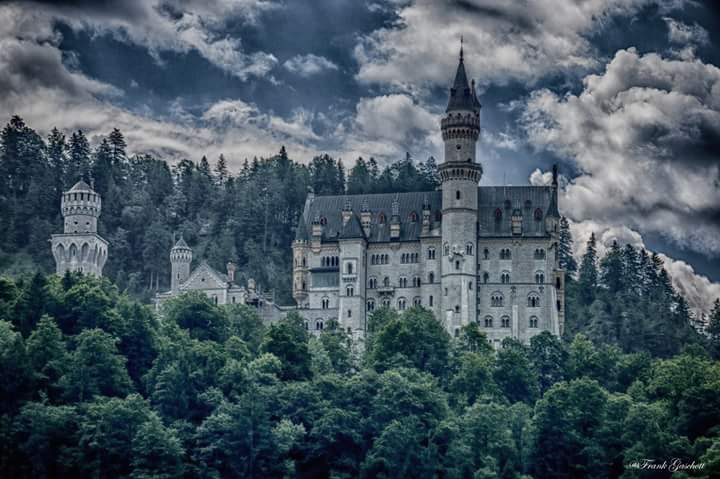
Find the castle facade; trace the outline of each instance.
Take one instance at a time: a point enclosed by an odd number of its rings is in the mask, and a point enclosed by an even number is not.
[[[564,274],[558,263],[559,219],[556,168],[551,186],[479,186],[483,169],[476,159],[476,147],[480,132],[480,107],[474,84],[468,83],[462,50],[445,115],[440,125],[445,146],[443,160],[438,169],[441,182],[440,191],[337,196],[308,196],[293,245],[293,296],[310,330],[321,331],[330,320],[336,320],[343,329],[357,338],[364,338],[369,314],[383,306],[403,311],[415,305],[431,309],[450,334],[457,335],[461,327],[476,321],[497,348],[504,337],[512,337],[527,342],[532,336],[546,330],[558,336],[562,332],[564,320]]]

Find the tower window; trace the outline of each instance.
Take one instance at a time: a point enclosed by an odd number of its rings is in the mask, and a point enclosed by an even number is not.
[[[432,295],[430,295],[428,299],[428,303],[431,308],[433,305],[433,299],[434,299]]]
[[[501,327],[505,328],[509,328],[510,326],[510,320],[509,316],[505,316],[501,317]]]
[[[457,305],[455,307],[455,313],[460,313],[460,307],[461,306]]]
[[[532,328],[537,328],[538,326],[538,320],[537,316],[531,316],[529,319],[529,327]]]
[[[461,193],[458,189],[456,192],[456,200],[460,200],[461,198]]]
[[[460,261],[456,261],[455,264],[455,268],[456,270],[460,270]]]

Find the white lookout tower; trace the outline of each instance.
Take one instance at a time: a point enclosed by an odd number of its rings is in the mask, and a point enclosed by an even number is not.
[[[101,211],[101,198],[85,181],[79,181],[68,191],[63,193],[61,204],[61,209],[64,220],[64,232],[60,234],[54,234],[51,239],[53,256],[56,262],[56,273],[62,275],[69,271],[102,276],[102,270],[107,259],[108,249],[108,242],[97,234],[97,220]]]

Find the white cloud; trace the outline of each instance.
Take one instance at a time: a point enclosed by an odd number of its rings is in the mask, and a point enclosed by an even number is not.
[[[579,69],[586,71],[597,66],[589,36],[603,28],[606,21],[617,15],[633,15],[643,6],[655,2],[651,0],[537,0],[529,2],[510,2],[506,0],[481,0],[473,2],[439,2],[435,0],[420,0],[413,2],[399,2],[397,9],[398,20],[395,24],[375,31],[361,39],[354,52],[360,67],[357,77],[360,82],[386,84],[410,90],[419,86],[445,85],[449,74],[455,70],[460,36],[464,36],[467,61],[471,74],[478,78],[481,85],[504,82],[510,79],[533,81],[549,73]],[[660,1],[661,6],[677,2]]]
[[[336,64],[324,57],[311,54],[305,55],[297,55],[283,63],[283,66],[289,71],[304,77],[308,77],[319,73],[326,70],[337,70],[338,68]]]
[[[243,80],[251,76],[265,76],[278,62],[273,55],[263,52],[246,53],[239,38],[227,36],[222,30],[228,20],[238,20],[250,23],[254,22],[260,12],[278,7],[270,2],[258,0],[247,0],[236,2],[225,0],[196,1],[191,0],[110,0],[105,2],[82,1],[63,5],[47,1],[28,2],[23,6],[6,5],[1,7],[0,18],[10,15],[19,18],[30,28],[26,31],[51,31],[54,20],[61,20],[75,30],[87,31],[94,34],[108,34],[119,40],[145,47],[160,64],[163,51],[186,53],[194,50],[214,65]],[[32,3],[41,4],[32,7]]]
[[[668,37],[671,42],[683,45],[687,44],[702,45],[709,43],[709,35],[707,31],[698,24],[689,25],[678,21],[669,17],[665,17],[662,19],[666,22],[668,29]]]
[[[581,174],[567,186],[563,201],[567,208],[566,214],[577,221],[588,219],[626,225],[641,232],[663,235],[679,245],[711,256],[720,254],[720,225],[715,219],[720,212],[720,190],[717,186],[720,170],[717,160],[720,134],[720,68],[695,60],[664,59],[656,54],[639,55],[634,49],[619,50],[603,74],[586,76],[581,94],[560,96],[547,90],[536,91],[528,101],[523,119],[530,143],[538,148],[550,150],[575,164]]]

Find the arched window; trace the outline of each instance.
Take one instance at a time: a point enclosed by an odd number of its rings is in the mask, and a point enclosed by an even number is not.
[[[511,250],[506,248],[500,250],[500,259],[503,260],[507,260],[511,259]]]
[[[448,242],[443,245],[443,254],[444,256],[448,256],[450,250]]]
[[[404,253],[402,254],[401,255],[401,263],[406,263],[406,254]]]
[[[460,190],[457,190],[456,193],[456,200],[460,200],[461,198],[461,194]]]
[[[543,217],[543,213],[542,209],[538,208],[534,210],[534,219],[537,221],[541,221]]]
[[[398,299],[398,309],[401,310],[405,310],[406,308],[406,299],[403,297],[402,297]]]
[[[501,283],[505,284],[509,284],[510,282],[510,273],[506,271],[501,274]]]
[[[370,312],[374,311],[375,309],[375,303],[374,299],[371,299],[367,301],[367,311]]]
[[[493,320],[492,316],[488,316],[490,315],[484,317],[484,326],[487,328],[492,328],[493,326]]]
[[[503,214],[501,209],[499,208],[498,207],[495,211],[494,215],[495,219],[496,222],[500,222],[502,219]]]
[[[316,319],[315,328],[316,330],[320,331],[324,329],[324,322],[322,319],[318,319],[317,321]]]
[[[417,222],[418,220],[418,216],[416,212],[414,211],[412,211],[409,216],[409,221],[413,223]]]
[[[377,280],[375,277],[371,277],[368,281],[368,289],[376,289],[377,285]]]
[[[386,217],[384,213],[382,211],[378,216],[378,223],[381,224],[385,224],[386,222]]]
[[[556,280],[556,287],[557,289],[561,289],[562,285],[560,277],[557,277]]]
[[[347,286],[346,291],[346,295],[349,296],[354,296],[354,290],[353,286]]]
[[[405,277],[400,277],[399,282],[399,287],[404,288],[408,287],[407,286],[407,278]]]
[[[414,277],[413,278],[413,287],[420,287],[421,285],[421,281],[420,277],[416,276]]]
[[[458,313],[459,315],[460,311],[460,306],[458,305],[456,305],[454,309],[455,309],[455,313]]]
[[[389,287],[390,285],[390,281],[389,277],[384,277],[383,282],[383,286],[385,287]]]
[[[421,306],[421,298],[419,297],[414,297],[413,300],[413,305],[417,307]]]
[[[489,259],[489,251],[486,247],[483,252],[483,257],[485,260]]]
[[[529,319],[529,327],[532,328],[538,328],[538,317],[536,316],[531,316]]]
[[[327,224],[327,218],[323,216],[320,219],[320,224],[324,226],[325,225]]]
[[[428,274],[428,282],[429,284],[433,284],[435,279],[433,271]]]
[[[540,248],[538,249],[536,249],[534,253],[534,259],[539,260],[545,259],[545,250]]]
[[[488,272],[484,272],[483,275],[483,281],[484,283],[488,283],[489,279],[489,274]]]
[[[501,292],[496,292],[491,295],[491,307],[502,307],[504,302],[504,298]]]
[[[473,289],[473,283],[471,280],[468,284],[468,290],[472,291]]]
[[[540,271],[537,271],[535,275],[535,280],[536,284],[542,284],[545,282],[544,279],[544,272]]]
[[[328,309],[329,307],[329,298],[322,298],[321,305],[322,303],[322,309]]]
[[[460,270],[460,262],[461,261],[457,260],[455,262],[455,268],[456,270]]]
[[[431,260],[436,258],[436,254],[434,246],[427,249],[427,259]]]
[[[473,252],[474,248],[472,243],[467,243],[466,246],[466,254],[469,255],[473,255]]]
[[[540,305],[540,298],[538,294],[533,292],[528,295],[528,307],[539,307]]]
[[[428,304],[431,308],[432,307],[434,303],[433,298],[433,297],[431,294],[428,299]]]
[[[387,297],[386,299],[383,299],[382,304],[384,308],[389,308],[390,306],[390,301]]]
[[[509,328],[510,326],[510,317],[506,315],[501,317],[501,327],[505,328]]]

